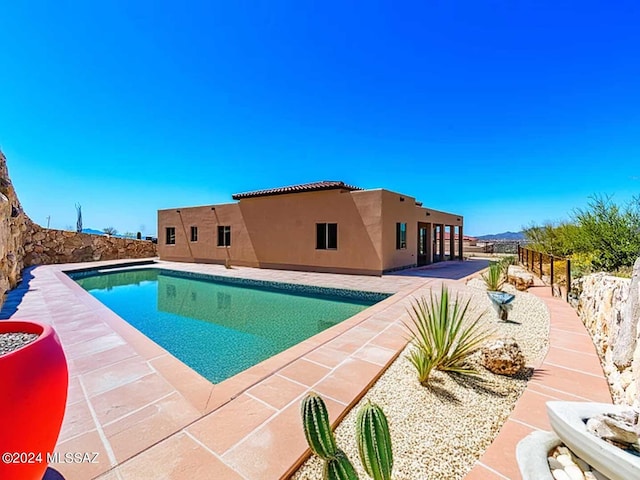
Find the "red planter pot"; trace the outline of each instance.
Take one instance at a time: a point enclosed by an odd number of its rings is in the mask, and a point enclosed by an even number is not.
[[[53,452],[62,424],[66,404],[68,381],[67,364],[61,344],[53,328],[49,325],[28,321],[0,320],[0,333],[25,332],[40,335],[36,340],[10,353],[0,356],[0,479],[41,480],[47,467],[47,454]]]

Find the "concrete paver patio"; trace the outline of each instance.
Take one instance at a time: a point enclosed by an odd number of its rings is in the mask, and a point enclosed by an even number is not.
[[[98,478],[111,480],[146,479],[251,479],[264,480],[285,478],[296,469],[306,448],[299,417],[299,400],[312,389],[324,397],[336,425],[407,343],[400,323],[412,298],[445,281],[453,288],[466,276],[484,267],[486,263],[444,262],[435,270],[419,269],[401,274],[372,277],[252,269],[239,267],[228,270],[221,266],[160,262],[165,268],[274,281],[394,293],[391,297],[337,325],[215,386],[122,320],[62,272],[97,265],[91,264],[44,266],[28,270],[21,286],[10,294],[2,310],[2,318],[31,319],[53,324],[61,339],[70,369],[69,394],[65,419],[56,452],[99,452],[98,464],[52,464],[67,480]],[[552,313],[551,347],[545,363],[538,370],[501,433],[467,478],[520,478],[513,466],[515,442],[535,428],[546,428],[542,406],[545,400],[560,398],[607,400],[608,388],[590,353],[584,353],[589,336],[557,299],[544,298]]]

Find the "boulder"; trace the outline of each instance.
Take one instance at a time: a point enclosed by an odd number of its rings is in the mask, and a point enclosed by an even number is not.
[[[617,414],[602,414],[594,416],[587,421],[587,430],[597,436],[605,440],[624,445],[632,445],[638,443],[638,436],[636,429],[638,422],[638,416],[636,412],[630,411],[628,413],[616,415]]]
[[[525,365],[525,359],[520,348],[515,339],[506,338],[490,341],[481,348],[482,365],[493,373],[503,375],[516,375]]]
[[[509,265],[507,273],[507,281],[515,286],[517,290],[523,291],[528,289],[531,286],[533,286],[534,280],[534,276],[521,267],[514,265]]]

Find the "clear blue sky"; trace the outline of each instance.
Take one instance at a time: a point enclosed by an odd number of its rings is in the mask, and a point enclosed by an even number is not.
[[[465,215],[465,232],[476,235],[519,229],[530,222],[565,219],[574,207],[583,207],[592,193],[611,194],[622,204],[640,191],[640,1],[469,1],[439,0],[408,2],[288,1],[110,1],[3,2],[0,35],[0,142],[22,205],[35,222],[59,228],[75,225],[75,202],[82,204],[85,226],[155,234],[157,209],[231,201],[231,193],[320,180],[341,180],[366,188],[385,188],[414,196],[426,206]]]

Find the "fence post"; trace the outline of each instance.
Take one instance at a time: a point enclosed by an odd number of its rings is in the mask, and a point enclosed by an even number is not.
[[[541,253],[539,253],[539,263],[540,277],[542,280],[543,274],[543,254]]]
[[[569,292],[570,294],[572,280],[571,279],[571,264],[570,259],[566,260],[567,280],[567,287],[566,300],[568,303],[569,299]]]
[[[550,256],[550,280],[552,291],[552,297],[554,294],[554,261],[555,257],[554,256]]]

